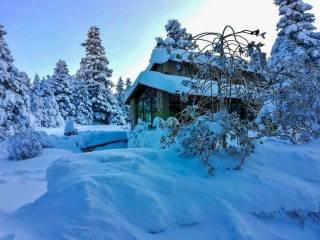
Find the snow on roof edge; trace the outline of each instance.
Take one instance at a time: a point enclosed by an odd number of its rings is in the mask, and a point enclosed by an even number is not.
[[[125,102],[127,102],[133,93],[139,85],[142,85],[160,90],[166,92],[173,94],[186,93],[196,95],[201,95],[201,94],[193,91],[191,92],[189,87],[186,86],[182,83],[185,81],[191,81],[191,78],[180,76],[171,75],[165,74],[159,72],[151,71],[144,71],[139,74],[139,75],[134,83],[128,90],[125,94],[124,99]],[[214,89],[214,94],[216,94],[218,89]]]

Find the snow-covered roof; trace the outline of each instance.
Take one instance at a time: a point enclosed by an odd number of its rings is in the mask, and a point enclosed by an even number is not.
[[[224,69],[226,64],[219,56],[202,53],[198,53],[190,50],[178,49],[159,48],[155,48],[152,53],[147,70],[150,70],[154,64],[163,64],[169,61],[180,62],[190,62],[201,65],[202,64],[206,64],[220,69]],[[251,68],[251,64],[247,65],[245,60],[235,59],[232,60],[238,63],[238,68],[248,72],[257,73],[257,71],[253,68]]]
[[[220,62],[220,58],[216,56],[211,56],[204,54],[197,54],[191,51],[189,51],[181,49],[175,49],[171,50],[167,48],[155,48],[152,53],[150,60],[150,64],[162,64],[168,62],[169,60],[177,62],[192,62],[201,64],[208,63],[209,63],[218,67],[221,65]],[[191,57],[193,58],[191,61]]]
[[[192,95],[205,95],[209,96],[213,95],[217,95],[218,91],[216,84],[213,85],[213,89],[206,93],[198,92],[190,90],[190,87],[184,85],[183,83],[187,81],[191,81],[191,78],[180,76],[164,74],[159,72],[151,71],[152,66],[155,64],[162,64],[167,62],[170,60],[178,62],[191,62],[190,56],[193,55],[193,52],[181,49],[170,50],[166,48],[155,48],[153,51],[150,59],[150,63],[146,70],[140,73],[133,85],[129,88],[125,94],[124,99],[126,103],[139,85],[143,85],[149,87],[161,90],[169,93],[174,94],[186,93]],[[200,64],[203,63],[209,63],[219,68],[222,65],[219,57],[202,54],[203,55],[198,55],[192,61]],[[240,86],[233,86],[234,89],[238,89]]]
[[[134,83],[128,90],[125,95],[124,100],[127,101],[139,85],[143,85],[149,87],[157,89],[173,94],[187,93],[193,95],[201,95],[201,94],[194,91],[190,91],[190,87],[183,85],[184,81],[191,81],[191,78],[180,76],[171,75],[165,74],[159,72],[151,71],[144,71],[140,73],[138,77]],[[214,84],[213,94],[217,94],[217,88]],[[208,96],[212,93],[211,92],[207,94],[209,95]]]

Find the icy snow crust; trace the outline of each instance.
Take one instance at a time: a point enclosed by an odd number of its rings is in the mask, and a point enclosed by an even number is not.
[[[12,214],[0,215],[0,237],[5,236],[11,239],[136,239],[237,239],[318,239],[320,232],[319,214],[320,190],[320,141],[315,141],[307,145],[294,146],[270,140],[259,146],[247,161],[242,171],[218,171],[214,177],[208,177],[205,170],[198,161],[181,156],[177,149],[166,150],[128,149],[101,151],[88,154],[75,154],[58,160],[47,170],[48,192],[33,203],[24,206]]]

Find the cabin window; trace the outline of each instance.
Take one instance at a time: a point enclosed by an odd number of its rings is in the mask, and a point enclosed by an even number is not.
[[[159,64],[153,64],[152,68],[151,66],[151,71],[157,71],[157,70],[159,66]]]
[[[169,112],[170,116],[177,116],[181,111],[181,105],[180,96],[178,95],[170,95],[169,100]]]
[[[151,89],[146,89],[146,90],[137,100],[137,118],[142,120],[147,123],[151,126],[154,118],[156,114],[157,110],[156,105],[156,99],[157,95],[155,90]]]

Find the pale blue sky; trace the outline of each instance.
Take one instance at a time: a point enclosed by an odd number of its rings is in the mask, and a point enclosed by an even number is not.
[[[231,24],[238,29],[249,28],[259,28],[268,32],[265,51],[269,51],[276,35],[275,25],[278,20],[278,12],[272,0],[161,0],[154,1],[146,0],[24,0],[0,0],[0,24],[4,25],[8,33],[7,40],[16,62],[17,67],[32,76],[37,72],[42,76],[52,74],[55,64],[60,58],[66,61],[72,74],[79,68],[79,63],[84,51],[80,44],[86,37],[86,33],[90,25],[97,25],[101,29],[103,41],[111,67],[114,71],[113,80],[117,80],[119,76],[135,78],[139,72],[147,66],[151,51],[155,43],[154,37],[164,34],[164,25],[169,18],[177,18],[190,32],[195,34],[204,31],[221,31],[224,25]],[[316,14],[317,20],[316,24],[319,29],[320,7],[319,0],[306,0],[315,7],[312,12]]]

